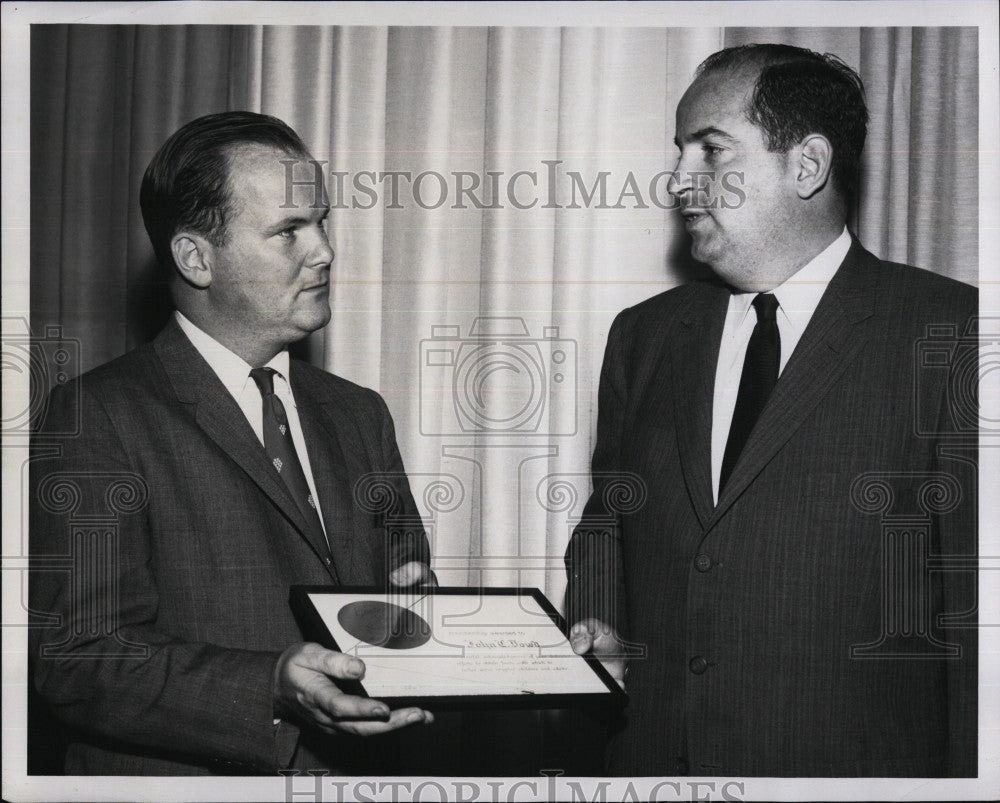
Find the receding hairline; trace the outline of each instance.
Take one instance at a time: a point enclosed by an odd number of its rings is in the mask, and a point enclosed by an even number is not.
[[[696,69],[694,78],[688,90],[700,80],[714,76],[727,75],[734,81],[743,81],[745,85],[742,108],[744,116],[749,122],[754,123],[752,117],[754,96],[763,72],[769,68],[794,63],[798,61],[807,62],[812,60],[791,54],[776,56],[769,56],[765,48],[743,51],[740,59],[730,63],[713,64],[707,65],[703,62]]]
[[[220,154],[224,157],[225,171],[225,192],[227,204],[231,213],[236,214],[242,210],[239,199],[234,192],[233,182],[234,166],[241,158],[251,160],[258,160],[269,154],[310,162],[315,161],[304,145],[300,148],[294,147],[286,147],[270,143],[263,143],[250,140],[226,144],[220,148]],[[229,220],[225,220],[220,233],[223,243],[229,235],[227,231]]]
[[[678,110],[688,97],[690,93],[701,81],[703,85],[710,80],[726,73],[730,74],[734,81],[744,80],[741,110],[744,117],[748,122],[753,123],[751,116],[753,98],[760,75],[763,70],[763,66],[757,69],[748,69],[744,66],[733,67],[728,64],[717,68],[696,72],[695,77],[684,92],[678,104]],[[720,91],[718,88],[713,91]]]
[[[234,164],[241,159],[253,160],[260,159],[269,154],[277,155],[284,158],[276,161],[299,160],[310,162],[315,162],[312,156],[306,148],[288,147],[249,140],[227,144],[221,147],[219,153],[224,159],[226,171],[226,186],[228,191],[230,178]]]

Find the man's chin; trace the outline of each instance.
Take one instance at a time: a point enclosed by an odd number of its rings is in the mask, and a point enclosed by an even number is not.
[[[700,262],[714,267],[713,263],[718,261],[719,254],[717,253],[717,249],[712,248],[708,239],[705,235],[692,235],[691,256],[696,260]]]
[[[311,331],[317,331],[325,327],[330,323],[332,316],[328,307],[325,314],[319,317]]]
[[[303,337],[308,335],[325,327],[330,321],[332,317],[330,306],[326,305],[322,309],[318,309],[306,314],[301,314],[296,322],[297,327],[302,333]]]

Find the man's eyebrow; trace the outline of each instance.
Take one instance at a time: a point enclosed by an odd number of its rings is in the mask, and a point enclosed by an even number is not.
[[[285,217],[268,227],[267,231],[271,233],[276,233],[291,227],[298,226],[310,225],[316,221],[315,217],[302,215],[290,215]],[[331,208],[325,207],[319,217],[319,221],[325,220],[329,214]],[[318,207],[316,211],[320,211]]]
[[[692,142],[702,140],[709,136],[713,136],[724,139],[731,142],[735,142],[735,138],[727,132],[714,126],[708,126],[691,133],[685,137],[685,142]],[[681,144],[677,136],[674,136],[674,143],[678,148]]]

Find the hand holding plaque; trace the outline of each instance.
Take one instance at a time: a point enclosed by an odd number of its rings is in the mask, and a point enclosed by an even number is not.
[[[366,668],[360,659],[311,643],[299,643],[286,649],[275,667],[273,687],[275,717],[307,725],[328,733],[338,730],[358,735],[372,735],[415,724],[434,722],[432,713],[413,707],[391,711],[385,704],[367,697],[346,693],[341,686],[356,684],[364,677]],[[393,633],[404,627],[412,627],[406,619],[407,610],[382,603],[358,603],[358,607],[345,609],[344,616],[354,629],[374,643],[389,644],[393,639]],[[427,564],[412,561],[396,569],[390,576],[390,582],[397,586],[436,585],[436,579]]]
[[[327,733],[341,731],[358,735],[375,735],[413,724],[434,722],[432,713],[414,707],[392,710],[381,701],[346,693],[337,685],[336,680],[358,682],[364,677],[365,667],[362,661],[313,643],[298,643],[283,651],[275,668],[274,687],[274,715],[278,718],[313,727]]]

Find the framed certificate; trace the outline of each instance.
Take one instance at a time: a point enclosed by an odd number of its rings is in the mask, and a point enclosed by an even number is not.
[[[291,604],[307,635],[330,648],[361,658],[367,668],[363,681],[337,682],[346,692],[380,699],[392,706],[415,705],[432,708],[561,708],[585,705],[622,705],[627,696],[596,658],[576,655],[564,634],[563,619],[537,588],[427,588],[382,590],[318,586],[292,586]]]

